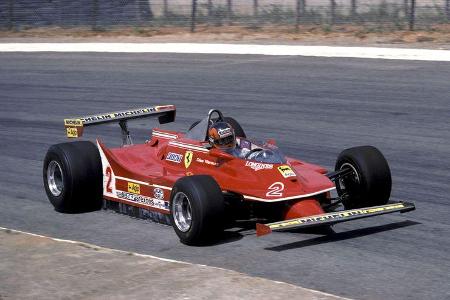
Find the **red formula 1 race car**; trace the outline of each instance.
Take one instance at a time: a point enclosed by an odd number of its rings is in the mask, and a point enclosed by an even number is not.
[[[338,156],[335,171],[328,172],[325,168],[283,155],[274,140],[256,143],[246,137],[245,132],[235,119],[223,116],[219,110],[211,110],[203,120],[195,122],[186,133],[154,129],[150,139],[143,144],[133,144],[127,126],[127,120],[156,116],[161,124],[174,121],[176,109],[172,104],[89,116],[64,120],[67,136],[71,138],[81,137],[85,127],[112,122],[118,122],[122,131],[123,146],[118,148],[107,148],[99,139],[95,144],[88,141],[78,141],[54,145],[50,147],[45,158],[43,172],[44,184],[49,200],[59,212],[78,212],[106,208],[113,209],[119,212],[172,225],[181,242],[188,244],[203,243],[219,235],[232,220],[257,220],[256,231],[258,236],[275,231],[334,224],[351,220],[396,212],[405,212],[415,209],[413,204],[405,202],[388,202],[391,190],[391,178],[389,166],[380,151],[370,146],[357,147],[345,150]],[[239,156],[213,146],[208,139],[211,129],[218,122],[227,124],[232,128],[235,145],[243,155]],[[333,190],[337,190],[337,197],[331,197]],[[219,129],[220,134],[230,131]],[[343,206],[345,210],[335,210]]]

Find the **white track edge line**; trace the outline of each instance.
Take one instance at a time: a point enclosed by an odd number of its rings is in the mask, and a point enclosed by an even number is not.
[[[0,225],[0,230],[9,231],[42,238],[46,238],[54,241],[59,242],[88,246],[88,248],[96,248],[124,254],[130,254],[130,253],[134,256],[145,258],[150,258],[162,261],[187,265],[197,266],[205,268],[211,268],[219,270],[229,271],[237,273],[246,276],[250,278],[257,278],[267,280],[279,284],[283,284],[298,288],[314,293],[325,296],[334,297],[340,299],[346,300],[350,300],[350,298],[347,298],[320,291],[299,286],[289,283],[281,281],[273,280],[266,278],[252,275],[229,269],[224,268],[192,263],[176,260],[164,258],[146,254],[142,254],[134,252],[121,250],[110,248],[100,246],[84,242],[77,241],[65,239],[61,239],[47,236],[24,231],[2,227]]]
[[[407,60],[438,61],[450,61],[450,50],[444,50],[400,48],[366,47],[313,46],[293,45],[269,45],[247,44],[219,44],[197,43],[0,43],[0,52],[102,52],[125,53],[173,53],[196,54],[239,54],[262,55],[288,56],[330,57],[353,58],[388,59]]]

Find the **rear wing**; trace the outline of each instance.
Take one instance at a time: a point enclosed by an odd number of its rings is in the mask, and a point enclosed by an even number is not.
[[[82,136],[84,128],[85,127],[89,126],[115,122],[119,123],[122,130],[122,134],[127,136],[124,139],[124,144],[130,144],[131,142],[126,121],[136,119],[154,117],[158,117],[159,123],[163,124],[175,121],[176,109],[174,105],[165,105],[161,106],[147,107],[123,111],[113,112],[93,115],[69,119],[65,119],[64,123],[66,130],[66,134],[68,138],[77,138]]]

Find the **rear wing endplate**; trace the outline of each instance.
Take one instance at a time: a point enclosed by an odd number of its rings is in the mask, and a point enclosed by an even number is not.
[[[129,136],[126,121],[136,119],[152,117],[158,117],[160,125],[175,121],[176,109],[174,105],[165,105],[161,106],[146,107],[130,110],[106,113],[87,116],[69,119],[65,119],[64,123],[66,130],[66,134],[68,138],[77,138],[82,136],[84,127],[89,126],[115,122],[119,123],[122,129],[122,133],[127,135],[128,140]]]
[[[358,209],[346,210],[328,213],[293,219],[273,223],[263,224],[256,224],[256,232],[257,236],[260,236],[268,234],[274,231],[278,231],[328,225],[332,225],[353,220],[370,217],[397,212],[403,213],[414,210],[416,206],[412,203],[406,202],[395,202],[386,205],[363,208]]]

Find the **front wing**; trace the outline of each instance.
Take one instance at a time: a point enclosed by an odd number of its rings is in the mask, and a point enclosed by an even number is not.
[[[265,224],[256,224],[256,232],[257,236],[262,236],[270,233],[273,231],[280,231],[284,230],[304,228],[327,225],[331,225],[348,221],[391,213],[398,212],[404,213],[415,209],[415,204],[408,202],[395,202],[386,205],[340,211],[305,217],[293,219],[277,222]]]

